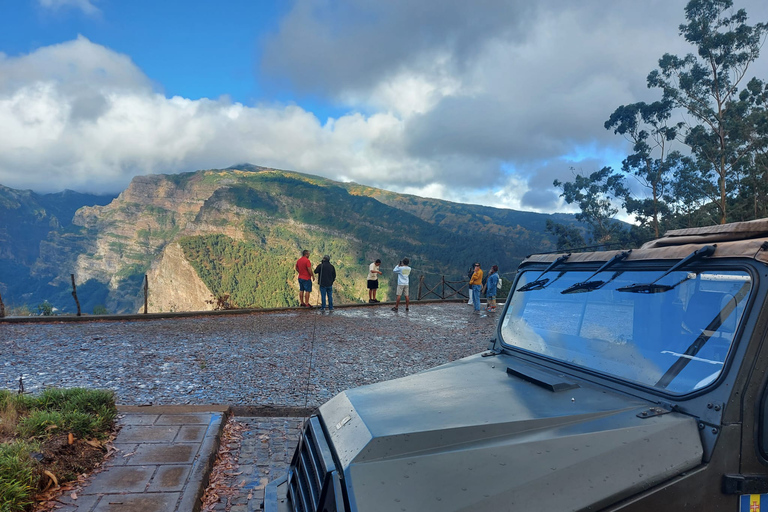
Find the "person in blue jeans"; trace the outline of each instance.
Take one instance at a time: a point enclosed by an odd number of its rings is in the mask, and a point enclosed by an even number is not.
[[[496,299],[498,283],[499,283],[498,266],[493,264],[490,274],[487,278],[486,285],[486,296],[487,300],[486,311],[496,311]]]
[[[335,268],[330,262],[330,255],[324,255],[321,262],[315,269],[313,273],[318,274],[318,281],[321,299],[321,311],[325,310],[326,306],[326,300],[327,298],[329,312],[333,310],[333,284],[336,278],[336,273]]]
[[[471,286],[473,297],[472,295],[474,310],[476,311],[480,311],[480,295],[482,287],[483,273],[479,263],[474,263],[474,270],[469,282],[470,288]]]

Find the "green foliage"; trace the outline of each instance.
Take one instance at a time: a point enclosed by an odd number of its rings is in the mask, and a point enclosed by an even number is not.
[[[7,308],[7,316],[31,316],[32,312],[27,304],[22,305],[10,307],[11,308]]]
[[[590,231],[591,238],[587,243],[596,245],[623,244],[627,241],[628,233],[625,227],[614,219],[619,210],[611,199],[617,197],[622,197],[627,194],[622,175],[613,171],[609,166],[586,176],[579,174],[575,175],[574,181],[565,183],[555,180],[554,185],[563,189],[562,196],[568,204],[577,203],[581,212],[575,215],[577,219],[587,225]],[[553,227],[562,234],[565,230]]]
[[[38,314],[42,316],[52,316],[53,314],[53,307],[48,301],[44,301],[44,302],[38,305],[37,308]]]
[[[660,90],[662,96],[659,101],[618,106],[604,125],[632,143],[632,152],[622,162],[623,177],[616,175],[616,186],[589,188],[595,184],[605,184],[604,177],[579,177],[570,184],[555,183],[562,188],[566,201],[580,205],[582,218],[602,218],[620,205],[638,221],[629,234],[629,240],[636,245],[672,229],[768,217],[768,84],[756,78],[747,81],[747,69],[757,58],[768,31],[767,23],[748,24],[744,9],[734,10],[732,0],[690,0],[685,8],[686,23],[680,25],[680,33],[697,51],[682,57],[665,53],[647,79],[648,87]],[[685,156],[673,146],[678,140],[688,146],[690,155]],[[595,239],[600,239],[601,227],[590,224]],[[681,110],[683,115],[677,123],[672,120]],[[577,192],[593,198],[584,202]]]
[[[37,402],[35,398],[29,395],[20,394],[6,390],[0,390],[0,410],[4,410],[8,407],[12,407],[19,412],[25,412],[36,407]]]
[[[13,442],[0,444],[0,512],[24,512],[32,503],[32,499],[37,490],[40,477],[36,469],[34,461],[30,456],[35,446],[22,441]]]
[[[19,422],[18,431],[25,438],[46,438],[52,431],[71,432],[80,438],[103,437],[108,434],[116,417],[117,413],[114,403],[114,395],[112,391],[80,388],[62,389],[53,388],[44,390],[40,395],[26,404],[30,414]]]
[[[696,48],[696,53],[680,57],[666,53],[659,61],[659,67],[648,75],[648,86],[661,90],[665,102],[684,111],[687,116],[686,124],[681,126],[681,136],[690,149],[696,164],[694,169],[700,178],[713,184],[709,198],[719,211],[720,223],[728,221],[729,202],[741,194],[741,175],[752,175],[746,186],[757,184],[753,171],[755,165],[760,165],[759,156],[768,146],[768,136],[765,127],[768,117],[765,102],[766,89],[760,80],[754,79],[742,90],[748,68],[757,59],[768,28],[764,22],[748,26],[746,10],[740,9],[734,12],[732,0],[690,0],[685,9],[686,24],[680,25],[680,34]]]
[[[13,431],[22,441],[13,441],[0,444],[0,512],[22,512],[29,506],[38,487],[40,471],[30,454],[39,450],[39,443],[54,434],[72,433],[79,438],[106,438],[113,427],[117,414],[112,391],[75,388],[71,389],[46,389],[39,396],[21,395],[0,389],[0,423],[12,419]]]
[[[236,241],[224,235],[210,235],[199,237],[186,237],[178,240],[187,258],[200,277],[215,297],[229,296],[228,301],[232,307],[246,308],[251,307],[272,307],[285,304],[280,300],[285,298],[279,293],[287,287],[293,275],[293,267],[275,246],[268,248],[257,248],[253,243]]]
[[[43,438],[48,436],[57,429],[60,433],[64,428],[63,413],[59,411],[33,410],[30,414],[19,422],[17,429],[18,433],[25,439],[36,438]]]
[[[105,305],[101,304],[98,304],[93,307],[93,314],[96,315],[107,315],[110,313],[109,312]]]
[[[118,271],[116,275],[121,278],[136,276],[142,276],[146,273],[150,266],[150,263],[133,263],[125,266]]]
[[[581,230],[574,226],[569,226],[557,223],[551,220],[547,220],[546,230],[558,239],[556,243],[558,250],[568,250],[586,246],[587,244],[584,238]]]

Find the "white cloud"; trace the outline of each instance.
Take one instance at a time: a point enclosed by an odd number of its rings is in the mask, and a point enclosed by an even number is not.
[[[0,57],[0,184],[42,190],[120,191],[134,175],[195,170],[245,162],[304,172],[450,200],[543,211],[563,209],[552,179],[569,179],[572,166],[586,173],[620,162],[627,142],[603,128],[603,123],[618,105],[659,97],[645,86],[645,78],[665,52],[680,54],[690,51],[678,34],[685,0],[618,0],[611,2],[556,0],[480,0],[476,2],[345,0],[328,3],[297,0],[272,36],[263,42],[262,79],[286,80],[297,90],[353,107],[356,111],[324,122],[298,105],[271,104],[245,105],[224,98],[194,100],[164,96],[131,58],[82,37],[16,57]],[[96,5],[90,1],[40,0],[45,7],[70,6],[87,12]],[[760,77],[768,73],[768,60],[765,56],[752,69]],[[761,0],[744,0],[749,13],[760,12]]]
[[[385,113],[369,115],[351,114],[322,125],[314,115],[297,106],[272,105],[246,106],[226,100],[168,98],[152,90],[149,79],[126,57],[81,37],[74,41],[43,48],[23,57],[0,57],[0,132],[0,183],[14,187],[30,187],[47,191],[68,188],[97,191],[120,191],[135,174],[162,173],[226,166],[242,161],[369,183],[422,183],[439,178],[436,167],[405,155],[402,142],[403,123],[397,116]]]
[[[67,7],[70,7],[82,10],[85,14],[90,15],[98,14],[101,11],[95,6],[91,0],[38,0],[38,2],[42,7],[55,10]]]

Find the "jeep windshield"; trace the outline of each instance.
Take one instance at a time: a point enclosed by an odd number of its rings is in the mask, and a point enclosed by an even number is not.
[[[687,394],[714,383],[723,370],[752,287],[751,276],[745,271],[708,270],[693,272],[687,269],[672,272],[658,280],[664,286],[651,292],[635,284],[654,282],[665,270],[623,270],[612,268],[603,272],[563,270],[563,266],[541,274],[541,270],[522,270],[501,326],[503,344],[673,394]],[[543,287],[520,291],[529,281],[548,279]],[[583,284],[599,282],[599,288]]]

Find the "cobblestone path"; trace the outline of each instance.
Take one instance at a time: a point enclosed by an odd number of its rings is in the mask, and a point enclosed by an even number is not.
[[[324,314],[316,310],[291,310],[240,315],[133,321],[98,321],[79,323],[42,323],[0,324],[0,388],[17,389],[20,376],[26,391],[36,391],[45,386],[107,388],[115,390],[119,404],[204,404],[316,406],[348,388],[412,374],[484,350],[495,333],[496,314],[475,314],[470,306],[461,303],[413,304],[410,312],[392,312],[389,306],[337,308],[334,312]]]

